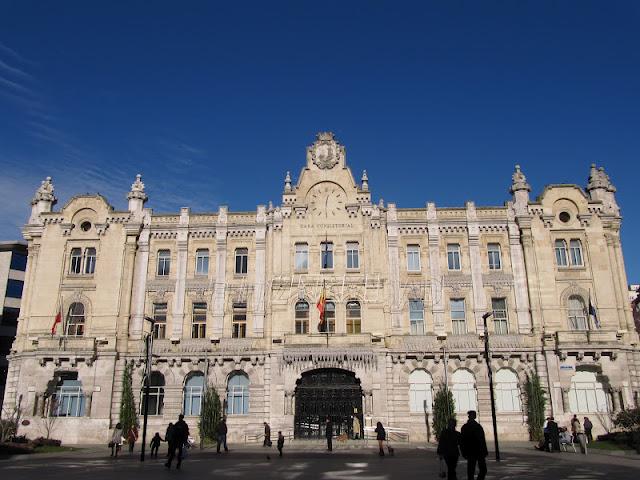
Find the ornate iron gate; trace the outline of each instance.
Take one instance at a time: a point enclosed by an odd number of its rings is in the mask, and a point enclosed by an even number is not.
[[[339,369],[320,369],[304,373],[297,383],[295,394],[295,417],[294,434],[296,438],[323,438],[325,434],[325,425],[327,417],[330,417],[333,423],[333,435],[347,434],[349,438],[357,437],[362,439],[362,392],[360,381],[355,377],[355,373]],[[353,432],[354,424],[361,431]],[[358,422],[353,421],[357,416]]]

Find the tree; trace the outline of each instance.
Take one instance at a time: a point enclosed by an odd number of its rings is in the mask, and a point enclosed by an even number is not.
[[[20,396],[16,405],[11,410],[7,407],[3,407],[2,412],[2,418],[0,421],[0,443],[9,442],[17,433],[22,413],[21,404],[22,396]]]
[[[201,445],[204,439],[215,440],[216,438],[216,428],[221,418],[222,411],[220,398],[214,386],[210,385],[207,388],[202,401],[202,405],[199,423],[198,424],[201,441]]]
[[[455,401],[451,391],[446,385],[441,385],[434,398],[433,411],[433,427],[436,438],[439,439],[439,435],[447,426],[450,419],[456,419],[455,408]]]
[[[123,436],[127,436],[129,432],[138,422],[132,384],[132,379],[133,363],[131,362],[126,364],[123,376],[123,390],[119,416],[119,422],[121,423],[123,431]]]
[[[527,410],[528,418],[527,418],[530,440],[539,442],[544,438],[543,430],[543,426],[545,419],[545,409],[546,401],[545,392],[540,382],[540,378],[535,372],[527,377],[527,382],[525,386],[525,390],[527,402]]]
[[[54,430],[59,418],[59,412],[58,410],[59,404],[58,400],[55,395],[50,397],[49,398],[48,407],[45,408],[45,415],[41,420],[41,428],[44,433],[46,439],[49,440]]]

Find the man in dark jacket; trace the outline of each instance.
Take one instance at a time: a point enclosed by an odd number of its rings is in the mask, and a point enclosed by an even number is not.
[[[176,448],[178,451],[176,468],[180,470],[183,456],[183,449],[184,445],[187,441],[189,434],[189,430],[188,426],[184,420],[184,415],[180,414],[177,421],[173,426],[169,443],[169,457],[165,466],[170,469],[173,459],[176,455],[175,454]]]
[[[325,434],[327,441],[327,447],[328,451],[332,451],[332,445],[333,429],[333,425],[331,420],[328,416],[326,420],[325,430]]]
[[[448,480],[457,480],[456,470],[459,457],[459,447],[461,440],[461,434],[455,429],[456,425],[456,419],[449,419],[447,428],[443,429],[439,437],[439,441],[437,450],[437,454],[444,460],[447,466]]]
[[[487,470],[485,458],[488,454],[484,431],[481,425],[476,422],[477,412],[472,410],[468,412],[468,421],[461,429],[461,442],[460,446],[463,457],[467,459],[467,472],[468,480],[474,480],[476,464],[478,465],[478,473],[477,480],[484,480]]]
[[[548,443],[544,446],[546,450],[551,452],[556,451],[560,451],[559,434],[559,428],[553,417],[549,417],[547,424]]]
[[[270,427],[268,423],[264,421],[264,436],[263,447],[270,447],[272,444],[270,437],[271,433]]]
[[[228,431],[226,423],[226,417],[223,417],[218,424],[216,428],[217,442],[217,453],[220,453],[220,446],[224,446],[225,453],[229,451],[227,445],[227,433]]]

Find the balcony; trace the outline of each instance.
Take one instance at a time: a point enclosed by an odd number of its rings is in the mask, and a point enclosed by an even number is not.
[[[58,336],[54,337],[50,336],[39,336],[41,337],[30,338],[31,343],[27,348],[30,350],[58,352],[64,351],[75,352],[93,352],[97,345],[101,342],[94,337],[74,336]]]
[[[560,331],[556,332],[556,341],[558,346],[575,345],[587,345],[610,344],[614,344],[618,342],[617,331],[608,330],[579,331]]]
[[[327,344],[330,346],[372,346],[372,335],[369,333],[351,334],[341,333],[331,333],[328,335],[323,333],[303,334],[290,334],[288,333],[284,335],[284,343],[288,346],[326,346]]]

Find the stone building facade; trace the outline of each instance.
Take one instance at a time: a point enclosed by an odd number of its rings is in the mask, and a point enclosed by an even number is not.
[[[29,254],[17,337],[11,352],[5,405],[20,403],[31,425],[22,427],[27,435],[37,435],[44,416],[59,415],[54,435],[68,442],[105,442],[118,417],[125,363],[134,364],[134,389],[140,389],[144,368],[144,338],[150,331],[154,337],[149,415],[151,432],[161,431],[183,411],[195,432],[203,388],[215,388],[224,402],[232,441],[260,432],[263,421],[301,437],[321,435],[324,415],[333,415],[338,431],[361,437],[363,428],[381,419],[387,426],[408,430],[411,440],[431,440],[431,405],[436,391],[446,382],[453,390],[458,412],[476,408],[491,437],[488,377],[483,351],[483,313],[493,311],[489,327],[498,412],[498,428],[502,438],[527,439],[525,381],[532,372],[538,373],[548,394],[547,411],[565,423],[573,413],[590,416],[599,431],[609,426],[611,413],[636,403],[640,386],[638,341],[626,292],[627,283],[619,234],[621,219],[614,188],[604,170],[592,166],[586,190],[576,185],[548,185],[535,201],[520,167],[513,172],[510,199],[504,206],[443,208],[431,203],[415,208],[401,208],[392,203],[373,202],[366,171],[357,183],[346,163],[345,148],[329,133],[321,133],[307,150],[306,163],[295,183],[287,172],[281,203],[238,213],[221,206],[216,213],[196,213],[187,208],[165,216],[145,207],[147,196],[140,176],[132,183],[127,211],[116,211],[99,195],[78,195],[57,211],[50,178],[38,188],[24,232]],[[316,304],[324,291],[328,333],[318,332],[319,313]],[[51,335],[52,321],[60,310],[64,320]]]

